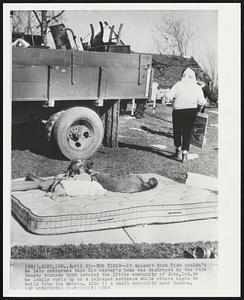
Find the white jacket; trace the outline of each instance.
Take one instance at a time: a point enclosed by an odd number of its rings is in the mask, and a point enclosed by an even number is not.
[[[171,101],[174,100],[173,105],[173,109],[184,109],[197,108],[198,105],[202,106],[207,104],[207,102],[205,98],[204,97],[202,89],[197,83],[194,71],[193,71],[189,68],[187,68],[183,74],[183,76],[182,80],[176,83],[171,89],[168,95]]]

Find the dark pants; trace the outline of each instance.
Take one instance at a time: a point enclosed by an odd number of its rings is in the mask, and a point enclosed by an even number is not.
[[[136,102],[137,106],[136,104],[135,116],[136,114],[142,116],[143,116],[145,111],[146,100],[144,99],[140,99],[136,100]]]
[[[173,110],[173,125],[174,139],[174,143],[175,147],[179,147],[181,146],[183,151],[184,150],[189,151],[190,145],[191,133],[196,119],[197,109],[181,109],[177,110]]]
[[[143,116],[145,111],[146,101],[148,100],[144,99],[138,99],[135,101],[136,103],[135,115],[138,115]],[[125,113],[127,108],[127,103],[128,105],[129,100],[121,100],[120,103],[120,111],[121,113]]]
[[[120,113],[125,113],[127,108],[127,102],[129,101],[125,100],[121,100],[120,103]]]

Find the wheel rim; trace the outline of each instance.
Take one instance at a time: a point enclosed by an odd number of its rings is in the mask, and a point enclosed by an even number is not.
[[[94,129],[91,123],[87,121],[83,120],[73,123],[68,130],[67,135],[67,140],[68,144],[73,150],[78,151],[82,151],[86,150],[90,146],[93,141],[94,133]]]

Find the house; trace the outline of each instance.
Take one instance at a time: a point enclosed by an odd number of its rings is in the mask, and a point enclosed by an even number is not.
[[[210,83],[210,77],[201,68],[198,64],[193,57],[187,57],[172,55],[152,54],[152,65],[154,69],[154,73],[153,80],[158,83],[158,88],[163,89],[167,89],[171,88],[174,84],[182,78],[182,72],[188,67],[192,68],[196,72],[200,72],[202,76],[205,83]]]
[[[207,73],[200,67],[193,57],[188,57],[172,55],[152,54],[152,65],[154,70],[153,77],[152,81],[157,85],[156,91],[152,91],[152,94],[157,95],[150,99],[154,101],[159,100],[167,103],[168,99],[169,100],[167,96],[168,92],[173,85],[180,80],[181,80],[183,71],[188,67],[192,68],[196,74],[201,74],[201,80],[205,82],[205,86],[203,89],[204,97],[209,99],[210,101],[217,102],[218,98],[217,94],[211,90],[211,79]]]

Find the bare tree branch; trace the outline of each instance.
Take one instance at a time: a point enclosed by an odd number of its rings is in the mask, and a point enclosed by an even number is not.
[[[48,27],[53,23],[51,22],[59,22],[60,19],[65,11],[64,10],[60,11],[37,11],[33,10],[34,11],[12,11],[12,24],[13,30],[21,33],[28,34],[41,34],[43,41],[47,42],[46,36]],[[40,16],[40,12],[42,13],[42,16]]]
[[[56,19],[60,17],[65,11],[63,10],[55,16],[52,17],[52,19]]]
[[[195,35],[196,33],[195,28],[188,24],[180,18],[170,15],[172,16],[165,16],[162,20],[161,24],[155,26],[157,32],[153,34],[155,43],[157,48],[160,43],[164,44],[163,48],[165,54],[177,54],[183,56],[193,52]]]
[[[36,11],[34,9],[33,12],[40,25],[41,28],[42,24],[42,23]]]
[[[218,93],[218,78],[217,59],[217,55],[215,51],[209,51],[206,56],[205,60],[202,63],[202,67],[204,71],[208,74],[212,82],[212,88],[215,93]]]

